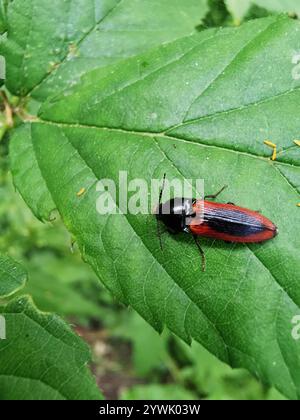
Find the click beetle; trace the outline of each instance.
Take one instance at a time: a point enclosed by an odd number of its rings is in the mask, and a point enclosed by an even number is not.
[[[192,235],[202,258],[202,270],[205,271],[206,260],[204,252],[201,247],[198,240],[199,237],[205,237],[232,243],[260,243],[272,239],[278,234],[278,230],[274,223],[258,212],[234,205],[233,203],[223,204],[207,200],[214,200],[222,193],[226,186],[222,188],[219,192],[213,195],[206,195],[203,200],[188,198],[173,198],[165,203],[161,203],[166,175],[164,175],[163,185],[160,191],[158,208],[156,210],[156,216],[158,224],[158,231],[161,247],[162,247],[159,222],[163,223],[169,233],[176,234],[184,232]]]

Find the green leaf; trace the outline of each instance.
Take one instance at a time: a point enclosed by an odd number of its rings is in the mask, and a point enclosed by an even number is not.
[[[7,18],[6,13],[7,13],[7,9],[8,3],[12,0],[0,0],[0,32],[1,34],[5,32],[7,28],[7,24],[6,22]]]
[[[181,386],[172,384],[153,384],[149,385],[136,385],[129,389],[122,392],[120,399],[123,400],[198,400],[197,396],[191,391],[188,390]]]
[[[151,373],[155,368],[159,368],[163,364],[163,360],[166,359],[166,341],[160,336],[135,312],[131,312],[122,326],[118,328],[118,333],[130,340],[132,348],[132,358],[135,372],[140,376],[145,377]]]
[[[142,52],[161,44],[192,33],[207,11],[207,0],[149,0],[145,1],[135,0],[68,0],[63,2],[59,0],[15,0],[8,6],[7,21],[8,41],[4,41],[0,49],[7,59],[7,88],[19,97],[29,93],[39,100],[44,99],[49,95],[76,84],[85,73],[92,69],[105,66]]]
[[[298,251],[300,245],[298,204],[300,189],[300,151],[292,142],[300,133],[299,117],[300,80],[293,80],[293,56],[299,47],[299,22],[284,18],[273,17],[250,22],[238,28],[206,31],[174,42],[108,69],[92,71],[83,78],[80,84],[42,105],[38,120],[17,130],[11,144],[12,168],[17,186],[31,207],[37,209],[36,192],[28,187],[31,183],[39,186],[55,204],[68,228],[77,239],[83,257],[94,269],[102,281],[113,294],[136,310],[159,332],[166,326],[187,342],[197,340],[218,357],[234,367],[245,367],[263,381],[273,385],[288,397],[295,399],[300,397],[300,343],[292,338],[292,318],[300,312],[299,260]],[[214,193],[224,184],[230,185],[221,199],[254,209],[260,209],[278,225],[280,234],[276,239],[265,244],[248,246],[203,241],[208,261],[207,272],[202,274],[198,254],[189,237],[179,239],[166,235],[162,253],[156,235],[156,225],[154,216],[132,215],[100,216],[96,210],[97,191],[95,187],[98,179],[111,178],[118,182],[118,172],[127,169],[129,179],[144,178],[149,182],[166,172],[169,178],[205,178],[207,191]],[[269,158],[271,151],[263,144],[267,138],[278,144],[278,159],[273,163]],[[79,198],[76,193],[84,187],[87,192]],[[22,153],[22,148],[30,148],[31,154]]]
[[[38,311],[29,298],[23,297],[11,302],[6,306],[0,306],[0,313],[6,321],[6,340],[0,340],[0,400],[60,400],[103,399],[95,383],[86,366],[90,359],[90,353],[85,343],[79,339],[63,321],[55,315],[45,314]]]
[[[31,273],[30,280],[26,286],[24,293],[31,295],[34,301],[42,311],[54,312],[62,316],[66,316],[74,318],[83,317],[89,319],[98,319],[103,317],[103,308],[101,308],[100,303],[92,301],[89,295],[85,296],[85,291],[91,291],[91,295],[99,296],[102,288],[97,278],[87,265],[82,264],[82,262],[75,259],[73,255],[68,258],[60,259],[55,260],[53,254],[47,253],[39,253],[31,258],[28,269]],[[84,292],[80,287],[82,284],[85,287]]]
[[[180,372],[182,378],[180,379],[190,384],[198,391],[198,393],[207,399],[214,400],[264,400],[281,396],[278,392],[275,393],[274,388],[268,389],[265,385],[260,383],[256,380],[249,373],[242,369],[233,369],[219,361],[212,355],[205,350],[199,343],[194,343],[190,348],[178,340],[172,345],[178,346],[177,353],[185,356],[189,361]]]
[[[206,28],[227,26],[227,24],[230,20],[230,15],[223,0],[222,1],[218,0],[208,0],[209,11],[205,17],[203,24],[204,27]]]
[[[0,255],[0,298],[8,297],[12,295],[24,287],[27,279],[27,274],[23,267],[19,264],[14,261],[10,258],[6,256]]]

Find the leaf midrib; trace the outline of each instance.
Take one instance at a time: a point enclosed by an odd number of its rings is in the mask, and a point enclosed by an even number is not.
[[[243,155],[252,158],[261,160],[271,165],[280,165],[295,168],[300,168],[300,162],[298,166],[293,163],[283,162],[278,160],[276,161],[272,161],[268,158],[257,154],[230,148],[231,147],[220,146],[216,144],[208,144],[204,142],[191,140],[189,139],[179,137],[174,135],[167,134],[169,130],[160,132],[152,132],[132,130],[121,128],[116,128],[112,127],[91,125],[79,123],[67,123],[37,118],[31,123],[50,125],[63,128],[74,128],[85,129],[83,128],[91,129],[100,130],[133,135],[138,136],[144,136],[152,138],[157,137],[190,144],[197,145],[200,147],[214,148],[229,152],[236,154]],[[300,195],[300,192],[296,192]],[[294,187],[291,188],[295,189]]]

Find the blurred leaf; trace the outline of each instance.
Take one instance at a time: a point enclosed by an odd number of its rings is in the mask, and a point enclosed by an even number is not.
[[[124,337],[125,337],[131,341],[133,349],[133,362],[135,370],[138,376],[145,376],[155,369],[161,366],[164,359],[166,359],[166,344],[164,339],[136,313],[131,312],[130,315],[126,320],[122,327],[117,329],[117,333]]]
[[[200,345],[194,342],[191,347],[178,340],[174,340],[172,348],[174,353],[174,348],[182,361],[185,357],[186,362],[177,373],[177,381],[196,391],[203,398],[213,400],[255,400],[278,399],[285,399],[282,395],[273,388],[270,389],[259,382],[245,370],[241,369],[233,369],[228,366],[217,359]]]
[[[8,3],[12,0],[0,0],[0,32],[1,34],[5,32],[7,27],[6,25],[6,21],[7,17],[6,16]]]
[[[13,301],[5,306],[0,306],[0,311],[6,322],[6,340],[0,340],[0,400],[72,400],[89,399],[98,400],[102,397],[87,367],[90,357],[88,348],[70,329],[63,321],[56,316],[39,312],[32,303],[30,299],[24,297]]]
[[[266,395],[263,385],[258,382],[255,378],[245,371],[240,369],[234,370],[218,360],[197,343],[193,343],[191,349],[185,349],[193,361],[193,365],[184,369],[182,375],[188,383],[192,383],[200,393],[208,399],[215,400],[223,399],[228,400],[244,400],[265,399]]]
[[[230,16],[223,0],[208,0],[209,11],[205,17],[204,21],[203,22],[203,26],[207,28],[212,27],[226,26],[228,22]]]
[[[5,115],[4,114],[0,112],[0,143],[3,138],[6,132],[7,128]]]
[[[253,11],[251,13],[250,10],[254,6],[273,13],[287,13],[300,15],[300,4],[298,0],[225,0],[226,5],[229,11],[234,18],[236,24],[239,24],[246,16],[249,18],[254,18]],[[250,16],[246,15],[250,12]]]
[[[231,400],[272,400],[285,399],[280,393],[273,388],[269,389],[259,382],[245,370],[239,369],[234,370],[214,357],[198,343],[194,343],[190,347],[171,334],[165,335],[158,340],[158,336],[151,332],[145,321],[140,318],[136,313],[130,311],[130,317],[126,319],[123,326],[117,330],[117,336],[130,338],[133,346],[133,362],[137,358],[145,363],[149,368],[148,372],[142,372],[146,378],[154,380],[153,372],[160,364],[162,376],[160,380],[167,377],[173,379],[178,390],[186,389],[189,395],[188,399]],[[164,388],[167,387],[167,396],[174,385],[158,384],[153,386],[144,386],[132,387],[123,391],[121,397],[128,399],[137,397],[141,399],[144,394],[153,393],[151,399],[167,397]],[[134,363],[136,373],[140,376],[139,364]],[[135,349],[136,339],[141,342],[141,346]],[[152,366],[149,365],[149,358],[153,360]],[[160,343],[161,352],[157,351]],[[168,376],[164,375],[169,370]],[[140,354],[136,356],[137,350]],[[169,354],[166,352],[169,347]],[[152,352],[155,357],[151,357]]]
[[[300,4],[298,0],[252,0],[252,2],[258,6],[271,11],[276,12],[296,13],[296,14],[300,15]]]
[[[55,254],[71,254],[71,240],[70,235],[62,225],[58,223],[48,224],[42,224],[36,219],[15,190],[12,185],[11,176],[7,176],[7,167],[3,156],[0,156],[1,165],[0,168],[1,173],[0,178],[0,252],[6,252],[14,258],[21,261],[24,256],[28,256],[36,251],[46,249],[52,249]]]
[[[124,391],[121,395],[120,399],[125,400],[197,400],[196,396],[191,392],[177,385],[172,385],[166,384],[162,385],[156,384],[158,385],[141,385],[135,386],[130,389]]]
[[[27,279],[27,274],[21,265],[17,263],[10,258],[6,256],[0,255],[0,298],[8,297],[12,295],[24,287]]]
[[[88,267],[79,262],[73,257],[57,259],[50,253],[40,253],[33,256],[28,263],[28,267],[30,267],[31,277],[26,287],[25,292],[31,295],[42,311],[53,312],[66,316],[94,318],[101,318],[103,314],[101,309],[94,301],[84,294],[83,286],[88,290],[93,290],[93,292],[100,295],[101,291],[101,286],[95,282],[94,274],[90,272]]]
[[[225,0],[225,3],[229,11],[232,15],[234,17],[235,23],[236,24],[240,24],[248,12],[251,6],[252,2],[252,0]]]

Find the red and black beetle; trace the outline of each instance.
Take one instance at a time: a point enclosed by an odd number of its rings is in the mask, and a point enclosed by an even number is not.
[[[205,255],[198,241],[198,237],[201,236],[233,243],[257,243],[272,239],[278,234],[278,230],[274,223],[258,212],[237,206],[232,203],[225,204],[212,202],[207,199],[216,199],[226,187],[224,187],[217,194],[205,196],[204,200],[200,200],[191,198],[174,198],[165,203],[161,203],[165,179],[165,174],[164,179],[163,186],[160,192],[159,203],[156,213],[157,221],[163,223],[170,234],[177,234],[183,232],[192,234],[202,257],[202,267],[205,272]],[[160,238],[159,223],[158,225],[158,233]]]

